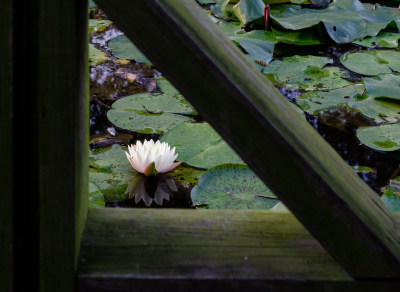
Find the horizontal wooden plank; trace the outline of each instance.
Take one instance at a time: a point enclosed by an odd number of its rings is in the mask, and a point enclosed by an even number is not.
[[[358,278],[400,278],[400,238],[393,219],[378,197],[353,171],[313,128],[290,107],[288,102],[239,50],[236,46],[221,33],[193,0],[97,0],[97,2],[127,35],[171,81],[251,167],[257,174],[279,197],[293,213],[346,270],[352,276]]]
[[[205,290],[248,291],[313,291],[397,291],[400,287],[400,281],[353,281],[321,247],[298,221],[288,212],[256,211],[169,210],[135,209],[113,209],[89,209],[88,220],[82,243],[78,280],[79,291],[133,291],[153,291],[162,289],[162,291],[207,291]],[[396,219],[400,221],[400,213]]]
[[[302,281],[313,280],[348,280],[349,278],[342,269],[296,219],[290,212],[246,211],[174,210],[134,209],[89,209],[88,219],[82,243],[79,265],[79,281],[83,286],[95,279],[105,282],[113,278],[150,279],[263,279],[272,279],[279,280],[286,279]]]

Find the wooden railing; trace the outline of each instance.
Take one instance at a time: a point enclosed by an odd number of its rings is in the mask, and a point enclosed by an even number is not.
[[[1,183],[6,186],[0,217],[1,233],[12,234],[1,238],[2,272],[1,291],[11,291],[11,286],[31,291],[73,291],[76,286],[82,291],[130,291],[179,290],[232,289],[318,291],[325,290],[395,290],[400,288],[400,234],[398,217],[390,214],[378,198],[357,176],[307,122],[299,118],[279,92],[208,19],[193,0],[96,0],[98,4],[166,76],[276,194],[294,214],[257,211],[122,210],[118,209],[89,210],[85,231],[81,239],[87,211],[87,143],[88,129],[87,71],[87,2],[77,0],[43,0],[14,2],[7,0],[1,14],[1,61],[9,65],[0,67],[1,119],[1,156],[6,168],[13,169],[14,183],[11,175],[1,176]],[[32,8],[33,14],[25,13],[22,23],[18,22],[19,5]],[[28,148],[21,134],[26,126],[31,129]],[[32,287],[26,280],[30,270],[34,272],[37,280]],[[32,250],[21,244],[28,239],[33,239]],[[3,147],[15,153],[11,160],[3,151]],[[24,266],[20,253],[27,255],[28,266]],[[31,111],[21,111],[26,104],[31,105]],[[16,161],[21,158],[26,163],[21,166]],[[25,81],[24,87],[19,87],[20,79]]]

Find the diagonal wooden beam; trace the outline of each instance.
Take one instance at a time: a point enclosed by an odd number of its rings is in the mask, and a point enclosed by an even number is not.
[[[204,117],[238,153],[267,185],[271,188],[310,232],[351,276],[357,278],[400,278],[400,237],[393,219],[378,197],[345,163],[311,126],[293,111],[286,100],[274,87],[217,28],[193,0],[95,0],[111,18],[160,69]]]

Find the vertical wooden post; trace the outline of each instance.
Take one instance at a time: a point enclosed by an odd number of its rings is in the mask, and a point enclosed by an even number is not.
[[[0,291],[8,292],[11,291],[12,273],[12,214],[13,191],[12,176],[13,171],[12,152],[12,136],[13,132],[12,121],[12,113],[13,109],[12,98],[13,89],[12,84],[12,44],[11,40],[12,16],[12,0],[6,0],[2,2],[0,13],[0,106],[0,159],[1,163],[0,184],[1,188],[0,223]]]
[[[81,235],[86,220],[87,204],[87,184],[88,103],[87,19],[88,15],[87,0],[22,0],[20,1],[7,1],[14,4],[13,27],[13,48],[14,90],[12,97],[14,104],[13,122],[14,126],[14,135],[13,146],[14,184],[13,197],[15,202],[13,211],[14,251],[14,260],[13,290],[20,291],[72,292],[75,288],[75,278]]]
[[[40,291],[73,291],[81,236],[86,218],[87,206],[87,165],[88,125],[89,121],[88,112],[88,94],[87,25],[88,9],[86,0],[39,0],[40,5],[38,31],[38,98],[39,102],[38,113],[39,134],[38,139],[39,154],[40,230],[39,266],[40,270]]]

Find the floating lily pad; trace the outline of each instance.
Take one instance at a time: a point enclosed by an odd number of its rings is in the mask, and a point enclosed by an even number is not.
[[[113,104],[111,110],[107,111],[107,116],[111,123],[120,128],[141,133],[148,134],[155,133],[160,134],[186,121],[192,121],[191,117],[186,115],[192,115],[197,113],[177,90],[166,80],[159,80],[158,85],[162,93],[153,94],[149,93],[138,94],[125,97],[120,99]]]
[[[241,25],[240,22],[235,21],[231,21],[229,22],[221,20],[217,24],[218,28],[225,34],[228,36],[234,36],[241,33],[245,33],[245,31],[243,30]]]
[[[263,17],[264,15],[264,9],[265,5],[262,0],[242,0],[231,8],[236,17],[244,25],[246,25]]]
[[[318,89],[323,90],[343,87],[352,84],[341,77],[346,77],[346,74],[337,67],[321,68],[325,66],[325,65],[333,63],[333,60],[325,57],[309,56],[295,56],[286,58],[281,61],[277,60],[271,62],[269,66],[264,68],[263,72],[272,82],[278,86],[293,89],[297,89],[314,90]]]
[[[114,56],[120,59],[134,60],[135,62],[140,63],[144,63],[152,65],[151,64],[151,63],[143,53],[124,35],[121,35],[114,38],[109,41],[108,45],[112,52]]]
[[[199,181],[198,187],[193,188],[191,194],[192,200],[194,204],[199,205],[207,204],[209,209],[270,209],[279,202],[276,197],[254,173],[247,166],[240,164],[224,164],[212,168],[203,174]]]
[[[100,19],[102,20],[96,19],[89,19],[88,23],[89,29],[89,33],[104,31],[112,22],[108,20],[106,20]]]
[[[96,48],[91,44],[89,44],[89,66],[91,66],[98,65],[110,60],[106,53]]]
[[[98,208],[105,207],[104,195],[102,193],[95,184],[91,183],[89,183],[89,207],[92,208]]]
[[[354,43],[365,47],[374,48],[396,48],[399,46],[398,42],[400,38],[400,33],[382,32],[377,35],[378,36],[372,37],[366,37],[362,40],[353,42]]]
[[[357,130],[357,136],[361,143],[373,149],[381,151],[394,151],[400,149],[400,124],[386,124],[381,126],[371,127],[362,127]]]
[[[189,188],[197,184],[200,178],[205,171],[200,169],[195,168],[181,164],[181,165],[176,168],[173,172],[167,173],[169,177],[174,179],[179,183],[185,188]],[[178,156],[177,160],[180,161],[179,154],[178,152]]]
[[[372,119],[377,123],[390,122],[397,122],[400,118],[400,103],[383,99],[375,99],[369,96],[365,92],[365,87],[360,84],[358,85],[352,85],[345,87],[328,91],[314,91],[306,93],[296,99],[299,106],[305,111],[311,114],[316,115],[323,111],[338,108],[350,109],[359,112],[365,116]]]
[[[258,30],[255,30],[248,33],[243,34],[239,34],[231,38],[234,42],[240,45],[247,53],[250,60],[254,61],[258,60],[266,63],[267,65],[271,61],[273,54],[274,48],[277,41],[273,36],[271,32]]]
[[[276,29],[272,28],[273,36],[275,39],[283,43],[294,45],[306,46],[311,45],[325,44],[327,42],[325,38],[318,34],[313,30],[309,30],[289,31],[280,31]]]
[[[222,18],[222,19],[226,17],[223,11],[222,12],[222,7],[223,1],[217,1],[217,3],[216,4],[211,6],[210,9],[213,15],[217,17],[218,18]]]
[[[161,139],[161,142],[167,142],[172,147],[176,147],[176,153],[178,153],[177,161],[182,161],[192,166],[207,169],[220,164],[229,163],[243,163],[239,157],[208,123],[184,123],[165,133]]]
[[[367,75],[377,75],[391,73],[394,71],[400,72],[400,52],[393,51],[387,50],[371,50],[369,51],[364,51],[356,53],[350,53],[350,52],[343,54],[340,58],[341,63],[347,68],[352,71],[360,74]]]
[[[370,173],[374,171],[376,171],[376,170],[370,167],[364,166],[354,165],[356,166],[350,166],[356,173],[361,174]]]
[[[384,193],[381,198],[383,202],[386,206],[391,212],[400,212],[400,177],[398,177],[393,180],[390,180],[390,183],[381,190],[385,192]]]
[[[104,195],[105,201],[109,202],[122,201],[127,198],[125,192],[129,182],[135,175],[142,175],[132,170],[132,169],[121,146],[116,144],[110,148],[96,153],[90,153],[89,158],[90,163],[89,176],[89,182],[96,186],[100,192]]]
[[[336,0],[329,5],[326,9],[311,9],[307,8],[301,9],[301,7],[293,5],[282,12],[275,10],[271,10],[271,17],[283,27],[287,29],[296,30],[307,28],[316,25],[321,22],[325,25],[326,30],[331,38],[337,43],[348,43],[367,36],[375,36],[390,23],[400,18],[400,11],[392,8],[384,7],[376,7],[375,10],[369,9],[370,6],[362,4],[359,0]]]
[[[388,98],[400,101],[400,75],[386,74],[385,75],[381,75],[374,78],[365,78],[364,81],[365,87],[367,91],[369,96],[377,98],[379,97]]]

